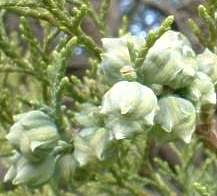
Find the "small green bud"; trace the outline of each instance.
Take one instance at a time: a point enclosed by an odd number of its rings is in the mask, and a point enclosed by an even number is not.
[[[217,85],[217,55],[213,53],[208,49],[205,49],[203,53],[202,53],[197,56],[197,60],[199,68],[199,71],[203,72],[209,76],[212,80],[215,86]]]
[[[101,160],[102,158],[103,160],[103,153],[109,140],[108,132],[106,129],[102,128],[88,128],[81,130],[81,132],[75,137],[74,142],[74,155],[75,159],[79,162],[80,166],[82,166],[86,164],[88,162],[97,158]]]
[[[9,133],[6,137],[12,145],[13,145],[26,157],[32,160],[37,161],[44,157],[44,153],[48,153],[52,150],[56,143],[59,137],[57,128],[53,121],[51,120],[49,116],[41,111],[34,110],[36,111],[31,111],[23,114],[17,115],[15,118],[15,123],[10,129]]]
[[[10,167],[4,178],[4,181],[11,181],[15,185],[21,184],[25,184],[32,187],[36,187],[41,185],[47,182],[52,176],[54,172],[55,164],[55,158],[50,155],[46,157],[43,161],[35,163],[30,162],[30,161],[21,155],[16,155],[16,159],[14,160],[14,164]]]
[[[120,71],[122,78],[127,79],[125,80],[131,81],[136,80],[137,76],[137,75],[134,68],[131,66],[125,66],[121,68]]]
[[[187,89],[187,91],[185,94],[186,97],[194,103],[195,103],[197,110],[198,114],[200,112],[201,106],[206,107],[206,106],[210,108],[210,106],[215,107],[216,103],[216,96],[215,89],[214,85],[211,80],[205,73],[199,72],[198,72],[195,79]]]
[[[96,106],[92,104],[88,103],[83,103],[85,104],[81,104],[79,108],[80,112],[76,113],[75,114],[75,119],[79,124],[80,125],[85,128],[86,127],[98,126],[100,120],[99,113],[99,108]]]
[[[58,168],[61,181],[68,182],[72,177],[75,172],[76,166],[77,168],[77,163],[73,155],[74,154],[67,153],[62,155],[58,158],[57,164],[57,168]]]
[[[11,161],[13,164],[8,170],[4,177],[4,182],[7,182],[13,180],[17,173],[16,166],[16,164],[19,160],[21,157],[21,155],[17,153],[15,154],[13,154],[15,155],[10,157]]]
[[[131,62],[131,57],[130,52],[128,48],[129,42],[131,46],[131,48],[135,51],[139,50],[143,45],[144,45],[145,41],[144,39],[137,38],[130,35],[126,35],[120,38],[103,38],[102,40],[104,51],[102,55],[102,59],[101,70],[103,73],[107,82],[111,85],[118,81],[126,79],[126,75],[122,72],[125,70],[123,70],[125,66],[129,68],[130,67],[131,67],[133,71],[133,62]],[[135,77],[135,73],[130,72],[130,79]]]
[[[168,31],[162,35],[155,43],[150,49],[142,66],[144,82],[147,84],[155,84],[166,85],[174,89],[181,88],[186,86],[190,84],[193,80],[197,69],[196,56],[194,52],[191,47],[189,42],[185,36],[178,32],[172,31]]]
[[[167,139],[168,141],[170,137],[172,139],[181,138],[185,143],[190,143],[192,136],[193,132],[195,131],[196,123],[196,112],[194,107],[192,103],[189,101],[185,99],[173,96],[169,96],[167,97],[161,98],[158,103],[160,108],[160,110],[157,114],[155,119],[156,125],[160,127],[162,135],[164,130]]]
[[[162,94],[164,89],[162,85],[156,84],[152,84],[149,86],[153,91],[157,96],[158,96]]]

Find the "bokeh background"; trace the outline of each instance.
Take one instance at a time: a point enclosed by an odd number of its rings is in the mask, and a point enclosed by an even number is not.
[[[127,15],[128,21],[128,31],[137,36],[142,37],[146,37],[149,31],[158,28],[163,20],[169,15],[174,15],[176,19],[172,29],[180,31],[187,35],[196,51],[200,52],[202,49],[198,41],[191,31],[188,24],[188,19],[193,18],[202,29],[203,25],[200,20],[198,16],[197,8],[200,3],[203,3],[203,0],[111,0],[111,5],[109,13],[107,20],[108,27],[107,28],[109,36],[114,37],[118,36],[118,31],[123,24],[123,17]],[[71,67],[71,71],[76,71],[80,76],[87,67],[87,61],[85,55],[85,49],[81,48],[77,48],[76,55],[77,56],[74,60]],[[84,25],[85,30],[90,35],[100,44],[100,40],[102,36],[100,34],[95,27],[92,21],[87,19]],[[100,3],[100,0],[93,0],[96,10]]]
[[[176,21],[173,26],[173,30],[178,30],[188,35],[189,40],[190,39],[194,49],[197,51],[201,51],[202,49],[198,41],[191,32],[187,22],[189,18],[194,19],[203,29],[203,24],[201,24],[199,17],[198,19],[197,6],[201,3],[203,3],[203,0],[111,0],[111,4],[108,17],[106,22],[107,24],[108,36],[113,37],[118,36],[118,31],[123,24],[123,17],[127,15],[128,21],[128,31],[137,36],[142,37],[146,37],[149,31],[158,28],[166,16],[171,15],[175,15]],[[88,65],[86,49],[81,47],[77,47],[73,59],[69,68],[69,72],[82,76],[84,72]],[[100,45],[100,40],[102,36],[91,19],[86,18],[83,27],[89,36],[90,35]],[[8,33],[19,30],[19,20],[17,16],[9,13],[5,20],[8,27]],[[43,30],[36,20],[32,20],[32,27],[36,33],[38,37],[42,39],[43,35]],[[100,4],[100,0],[91,0],[96,10],[97,11]]]

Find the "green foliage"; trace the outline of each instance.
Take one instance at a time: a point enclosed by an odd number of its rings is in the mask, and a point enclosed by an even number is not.
[[[170,29],[171,29],[171,25],[172,25],[174,21],[174,17],[172,16],[170,16],[166,18],[161,25],[161,26],[158,31],[149,32],[149,34],[146,40],[146,43],[140,51],[136,59],[135,65],[136,67],[140,67],[143,63],[150,47],[153,46],[156,40],[167,31]]]
[[[198,8],[198,14],[203,22],[205,26],[208,29],[203,28],[201,29],[194,20],[190,19],[189,20],[189,24],[193,32],[196,36],[200,42],[205,48],[209,48],[211,51],[216,52],[216,48],[217,34],[216,36],[217,27],[216,23],[217,17],[217,11],[216,13],[217,4],[215,0],[206,0],[206,1],[205,5],[200,5]]]
[[[124,18],[124,23],[119,38],[103,38],[101,47],[84,29],[83,25],[86,18],[94,22],[102,37],[109,37],[109,30],[106,22],[111,0],[102,0],[98,12],[90,0],[1,0],[0,6],[0,142],[1,169],[10,168],[6,175],[5,180],[11,182],[0,181],[0,196],[22,196],[29,195],[45,196],[62,195],[66,196],[77,195],[190,195],[217,195],[216,174],[217,168],[216,149],[212,150],[208,149],[206,144],[213,144],[208,136],[215,130],[204,130],[204,124],[209,126],[214,118],[214,113],[216,101],[214,89],[216,84],[214,72],[208,71],[203,67],[205,60],[211,58],[215,59],[215,54],[200,60],[201,68],[197,66],[197,56],[185,36],[178,32],[171,31],[171,26],[174,21],[174,16],[167,17],[158,30],[149,32],[146,41],[127,34],[128,19]],[[215,52],[217,39],[216,24],[216,1],[210,1],[204,6],[199,6],[199,14],[208,26],[209,38],[204,37],[201,31],[195,23],[191,21],[193,30],[204,46]],[[89,67],[84,76],[80,78],[66,70],[74,58],[75,49],[82,46],[87,50]],[[19,18],[19,27],[17,31],[8,30],[5,20],[10,13]],[[167,148],[173,160],[166,159],[154,155],[153,150],[160,150],[162,146]],[[34,28],[34,24],[43,31],[43,35],[39,37]],[[203,134],[194,135],[195,127],[202,128]],[[211,64],[216,70],[216,65],[213,60]]]

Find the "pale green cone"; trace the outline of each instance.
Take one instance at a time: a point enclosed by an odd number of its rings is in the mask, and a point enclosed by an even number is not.
[[[14,125],[10,128],[9,134],[6,137],[12,145],[13,145],[25,156],[31,159],[32,160],[40,160],[40,157],[43,157],[43,153],[49,153],[55,145],[59,137],[57,128],[53,121],[51,120],[49,116],[41,111],[31,111],[20,115],[15,119],[17,120]]]
[[[117,83],[104,95],[102,105],[101,113],[105,115],[105,126],[109,131],[111,139],[121,139],[129,137],[134,134],[142,132],[145,129],[147,129],[153,125],[154,121],[154,117],[158,108],[157,102],[157,98],[151,89],[137,82],[122,81]]]
[[[204,73],[200,72],[198,72],[195,79],[187,89],[187,90],[184,95],[196,105],[197,111],[199,113],[202,106],[206,107],[206,106],[210,108],[210,106],[211,106],[215,107],[216,103],[216,97],[215,88],[213,83],[209,77]]]
[[[103,38],[102,41],[103,46],[104,50],[104,53],[102,53],[102,60],[101,67],[102,73],[103,73],[108,84],[112,85],[113,84],[124,79],[129,78],[130,80],[136,78],[136,73],[132,65],[128,48],[128,43],[132,43],[130,44],[133,45],[134,49],[135,52],[141,48],[145,43],[145,39],[137,38],[133,36],[129,35],[125,35],[125,36],[118,38]]]
[[[157,113],[155,120],[157,126],[161,128],[161,132],[165,131],[166,133],[169,138],[171,134],[171,138],[178,138],[182,139],[185,143],[190,143],[193,134],[195,130],[196,124],[196,112],[194,107],[192,103],[189,101],[185,99],[173,96],[169,96],[160,99],[158,104],[159,104],[160,109]]]
[[[11,181],[15,185],[21,184],[25,184],[32,187],[36,187],[41,185],[47,182],[52,176],[54,172],[55,164],[55,158],[50,155],[46,157],[43,161],[35,163],[31,162],[27,159],[21,155],[19,155],[19,157],[14,163],[8,171],[5,176],[4,181]]]
[[[150,49],[144,62],[142,66],[143,77],[144,79],[144,83],[149,85],[152,84],[156,84],[165,85],[175,89],[184,87],[190,84],[193,80],[196,73],[197,65],[196,56],[190,45],[190,44],[185,36],[178,32],[172,31],[168,31],[162,35]]]
[[[121,117],[126,117],[133,120],[139,119],[143,119],[148,124],[152,125],[153,123],[153,117],[155,112],[158,108],[157,103],[157,98],[151,89],[137,82],[134,82],[122,81],[117,83],[104,95],[103,99],[101,112],[105,115],[113,115]]]
[[[205,49],[203,53],[202,53],[197,56],[197,60],[199,68],[200,71],[206,73],[212,80],[216,88],[217,82],[217,55],[213,53],[208,49]]]
[[[86,164],[90,161],[95,159],[99,159],[99,160],[103,159],[103,153],[109,141],[109,137],[108,132],[106,129],[102,128],[95,128],[97,127],[93,128],[80,130],[82,131],[75,137],[74,142],[74,156],[75,158],[78,162],[80,166],[82,166]]]

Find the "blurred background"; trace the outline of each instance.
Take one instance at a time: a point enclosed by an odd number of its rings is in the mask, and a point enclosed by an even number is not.
[[[191,18],[195,20],[199,24],[203,27],[198,17],[197,8],[198,4],[203,3],[203,0],[111,0],[111,4],[108,17],[106,23],[109,25],[106,27],[108,32],[108,36],[113,37],[118,37],[118,31],[123,24],[123,19],[126,15],[128,19],[128,31],[137,36],[145,38],[150,30],[158,28],[166,16],[170,15],[174,15],[176,19],[172,29],[178,30],[186,34],[191,41],[193,48],[197,51],[201,51],[201,47],[196,39],[191,32],[188,25],[188,19]],[[74,73],[81,77],[88,65],[87,57],[87,53],[83,47],[77,47],[75,51],[75,56],[74,56],[69,68],[69,73]],[[103,37],[97,29],[94,23],[90,18],[86,18],[83,27],[89,36],[90,35],[100,46],[100,39]],[[19,31],[19,20],[17,16],[9,14],[6,19],[7,24],[9,33],[13,31]],[[32,20],[33,28],[39,38],[43,36],[43,31],[41,27],[36,20]],[[94,7],[97,11],[100,5],[101,1],[99,0],[92,0]]]
[[[145,38],[150,30],[157,29],[160,25],[163,20],[169,15],[174,15],[176,19],[172,29],[180,31],[187,35],[196,51],[200,52],[202,49],[198,41],[194,36],[190,30],[188,23],[188,19],[190,18],[194,19],[203,29],[203,26],[200,21],[198,17],[197,8],[200,3],[203,3],[203,0],[111,0],[111,5],[109,13],[107,20],[108,27],[107,28],[109,36],[114,37],[118,37],[118,31],[123,24],[124,20],[123,21],[124,16],[127,16],[128,22],[128,31],[132,33],[133,35]],[[85,49],[81,48],[77,48],[76,52],[76,56],[72,64],[71,69],[76,72],[80,75],[86,67]],[[102,36],[97,30],[94,26],[93,22],[87,19],[84,25],[84,29],[90,35],[100,44],[100,40]],[[100,0],[92,0],[96,10],[100,4]]]

